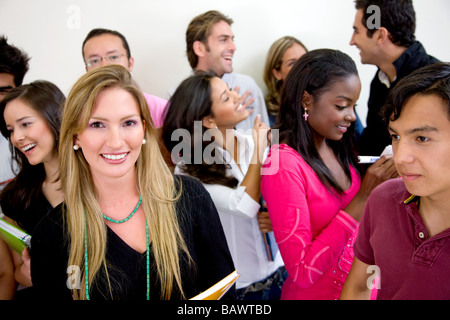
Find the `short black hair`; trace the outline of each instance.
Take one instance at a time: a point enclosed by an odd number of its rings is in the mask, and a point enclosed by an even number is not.
[[[0,73],[5,73],[13,75],[14,81],[16,87],[22,85],[23,81],[25,75],[29,69],[29,63],[30,57],[23,51],[16,47],[12,45],[8,44],[6,36],[0,36]]]
[[[444,62],[429,65],[416,70],[412,73],[398,82],[398,83],[391,91],[387,98],[386,102],[381,111],[382,116],[387,125],[391,121],[395,121],[400,117],[403,107],[411,97],[417,94],[426,95],[435,95],[439,97],[447,104],[448,117],[450,121],[450,63]]]
[[[92,38],[98,36],[100,36],[104,34],[108,34],[116,36],[120,38],[125,49],[127,53],[127,56],[128,60],[131,56],[131,53],[129,45],[124,35],[117,31],[101,28],[95,28],[90,31],[83,42],[82,47],[82,55],[84,60],[84,47],[87,41]]]
[[[386,28],[389,32],[390,41],[399,46],[409,47],[415,42],[416,18],[415,11],[413,5],[412,0],[355,0],[355,6],[357,10],[363,9],[363,15],[362,22],[365,27],[368,19],[372,13],[367,13],[367,8],[372,5],[374,5],[380,8],[380,26]],[[371,29],[367,28],[367,36],[372,37],[376,29]]]

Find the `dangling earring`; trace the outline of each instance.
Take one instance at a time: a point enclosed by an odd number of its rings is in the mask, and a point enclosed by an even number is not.
[[[309,109],[305,108],[305,113],[304,111],[303,117],[306,123],[308,120],[308,118],[309,116],[307,112],[308,110]]]
[[[73,149],[76,151],[79,150],[80,146],[79,148],[79,145],[75,145],[77,144],[73,145]]]
[[[146,139],[143,139],[142,144],[146,144],[147,140],[146,142]]]

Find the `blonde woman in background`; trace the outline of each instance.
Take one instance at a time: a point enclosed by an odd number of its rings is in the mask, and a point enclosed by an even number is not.
[[[277,117],[281,100],[281,88],[290,70],[298,59],[308,51],[301,41],[291,36],[284,36],[273,43],[267,55],[264,71],[264,81],[268,90],[268,92],[265,98],[269,116],[270,126],[273,126]]]
[[[32,241],[31,272],[33,283],[39,297],[50,299],[179,299],[190,298],[211,286],[232,272],[234,268],[217,212],[208,193],[200,182],[191,178],[174,176],[165,163],[161,155],[156,135],[145,99],[125,68],[118,65],[109,65],[89,72],[80,78],[69,93],[62,122],[60,144],[61,182],[65,195],[63,205],[56,208],[41,224]],[[233,290],[227,294],[232,298]]]

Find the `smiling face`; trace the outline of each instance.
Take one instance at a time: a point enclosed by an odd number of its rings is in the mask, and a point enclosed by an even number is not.
[[[212,116],[207,116],[214,122],[213,126],[216,126],[220,129],[233,129],[235,125],[244,120],[249,116],[249,112],[245,109],[244,109],[240,103],[240,97],[238,93],[230,89],[224,81],[214,76],[211,80],[211,84]]]
[[[351,124],[356,120],[356,116],[354,108],[359,97],[361,89],[361,84],[358,76],[352,75],[349,77],[337,80],[334,84],[319,96],[317,101],[314,101],[313,97],[306,93],[303,100],[303,104],[304,108],[308,109],[308,122],[313,132],[316,142],[321,143],[325,139],[336,140],[340,140],[347,131]]]
[[[356,14],[354,23],[353,28],[354,31],[351,39],[350,44],[356,46],[360,50],[361,64],[369,64],[376,65],[378,61],[380,54],[377,47],[377,30],[370,38],[367,34],[367,28],[362,22],[363,14],[364,14],[362,9],[359,9]]]
[[[235,50],[236,52],[236,47],[234,43],[234,35],[229,24],[222,20],[214,25],[208,38],[206,44],[199,41],[196,43],[200,46],[196,52],[198,56],[198,61],[197,70],[209,71],[212,70],[220,77],[226,73],[231,73],[233,70],[232,61]]]
[[[3,114],[7,128],[10,133],[10,140],[15,147],[26,156],[31,165],[36,165],[41,163],[51,162],[58,158],[55,143],[55,138],[51,130],[46,121],[39,112],[23,101],[18,98],[7,103]]]
[[[121,177],[134,172],[135,164],[140,154],[142,144],[144,136],[144,123],[141,118],[139,106],[137,102],[130,93],[121,88],[115,87],[105,89],[98,94],[97,98],[85,130],[77,136],[75,143],[80,147],[83,154],[90,167],[91,173],[94,178],[103,177]]]
[[[274,77],[278,80],[284,81],[295,63],[298,59],[306,53],[305,48],[298,43],[294,42],[291,47],[288,48],[283,55],[281,62],[279,70],[275,69],[272,70]]]
[[[393,142],[394,161],[397,169],[410,193],[422,197],[431,197],[440,195],[448,198],[450,187],[450,124],[448,112],[448,107],[441,98],[435,95],[414,95],[406,102],[398,119],[390,122],[389,129]]]

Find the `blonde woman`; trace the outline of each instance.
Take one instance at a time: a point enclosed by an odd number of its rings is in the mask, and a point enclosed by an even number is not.
[[[40,297],[86,299],[178,299],[189,298],[209,287],[233,271],[234,267],[216,209],[201,183],[189,178],[173,176],[162,158],[148,108],[143,95],[134,83],[128,71],[122,66],[112,65],[95,69],[80,78],[69,93],[62,122],[60,144],[61,182],[65,195],[64,202],[43,221],[32,241],[31,271],[33,283]]]
[[[281,90],[283,83],[287,76],[290,70],[298,59],[308,51],[301,41],[291,36],[284,36],[274,42],[271,46],[267,55],[264,70],[264,79],[268,92],[265,98],[269,115],[270,125],[273,126],[279,111],[279,107],[281,102]]]

